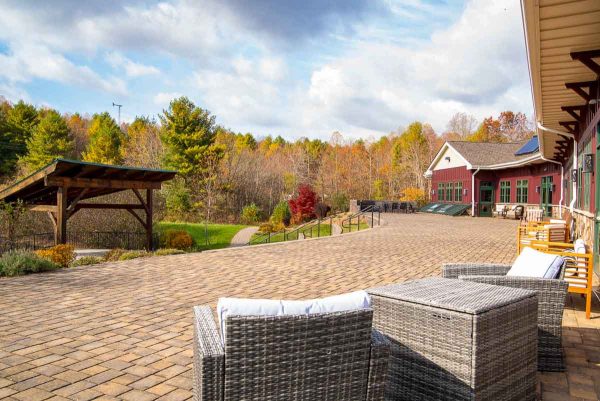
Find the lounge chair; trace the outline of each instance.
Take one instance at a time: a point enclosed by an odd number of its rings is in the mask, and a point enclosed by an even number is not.
[[[227,316],[222,323],[225,339],[221,335],[209,306],[196,306],[194,310],[194,387],[195,399],[199,401],[276,400],[328,400],[383,401],[390,347],[389,341],[379,332],[372,330],[373,311],[369,309],[313,314],[276,316]]]
[[[538,370],[545,371],[565,371],[562,349],[562,319],[568,286],[567,282],[562,278],[554,279],[508,276],[506,275],[513,266],[501,264],[445,264],[442,268],[442,277],[510,287],[533,290],[538,293]]]

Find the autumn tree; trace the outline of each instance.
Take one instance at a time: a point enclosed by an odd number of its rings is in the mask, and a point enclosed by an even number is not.
[[[89,118],[84,118],[80,113],[74,113],[76,114],[65,115],[65,119],[70,131],[74,141],[74,151],[75,157],[80,158],[83,153],[86,149],[89,143],[88,130],[90,122]]]
[[[445,135],[448,138],[453,138],[449,140],[464,140],[470,136],[477,128],[477,121],[474,116],[468,114],[463,112],[457,112],[452,116],[447,125]]]
[[[74,142],[66,122],[60,114],[54,110],[47,110],[43,115],[39,123],[35,127],[31,136],[27,141],[27,153],[20,159],[20,163],[25,171],[29,171],[36,170],[48,164],[56,158],[67,158],[71,157],[74,149]]]
[[[124,145],[124,161],[127,165],[144,167],[149,168],[160,168],[163,155],[163,146],[160,137],[160,131],[156,122],[148,117],[142,116],[136,118],[132,123],[126,126],[127,134],[127,138]]]
[[[94,114],[91,121],[89,131],[89,144],[82,156],[84,161],[109,164],[121,164],[123,160],[122,148],[125,138],[123,133],[113,118],[106,112],[99,114]]]
[[[409,186],[424,189],[426,185],[423,173],[430,161],[428,141],[423,133],[423,124],[419,122],[412,122],[396,141],[393,148],[393,161],[399,173],[404,175],[405,179],[405,184]]]
[[[292,214],[292,218],[295,223],[300,223],[315,217],[315,206],[317,202],[317,196],[313,189],[307,184],[299,185],[297,196],[289,201],[289,206]]]
[[[477,130],[466,139],[473,142],[515,142],[530,138],[533,134],[530,123],[524,113],[514,113],[511,111],[505,111],[500,113],[499,118],[495,119],[491,116],[483,120]]]

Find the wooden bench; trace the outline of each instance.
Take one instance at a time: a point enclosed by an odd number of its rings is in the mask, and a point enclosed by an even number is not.
[[[592,290],[593,280],[593,253],[575,253],[573,243],[540,241],[532,240],[527,246],[542,252],[561,256],[566,260],[566,264],[564,272],[564,280],[568,282],[569,286],[568,291],[572,293],[576,293],[584,295],[586,299],[586,319],[590,319],[591,315]]]

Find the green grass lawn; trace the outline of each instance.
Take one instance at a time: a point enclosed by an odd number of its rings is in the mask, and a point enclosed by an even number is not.
[[[253,245],[257,244],[268,243],[281,242],[285,240],[289,241],[298,239],[298,231],[296,231],[294,227],[287,229],[287,235],[284,239],[284,234],[280,232],[272,234],[269,238],[266,234],[261,233],[257,233],[253,235],[251,240]],[[331,236],[331,227],[327,224],[321,224],[320,229],[315,225],[308,227],[304,230],[301,230],[305,237],[306,238],[314,238],[327,236]]]
[[[168,229],[183,230],[188,232],[194,240],[195,244],[193,250],[197,251],[224,248],[229,246],[232,239],[236,233],[247,226],[243,225],[221,224],[208,224],[208,244],[205,233],[205,225],[201,223],[167,222],[159,222],[156,225],[157,232],[161,232]]]

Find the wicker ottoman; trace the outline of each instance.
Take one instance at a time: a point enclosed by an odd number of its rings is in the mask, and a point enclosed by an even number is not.
[[[387,335],[392,343],[392,355],[385,400],[443,400],[520,401],[535,400],[537,360],[537,297],[534,291],[440,278],[428,278],[401,284],[395,284],[368,290],[371,295],[374,312],[373,327]]]

